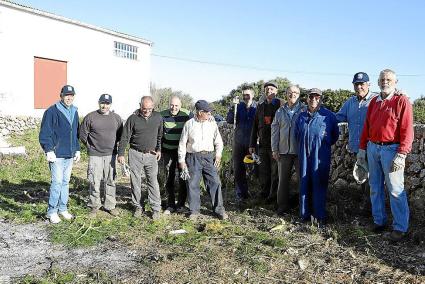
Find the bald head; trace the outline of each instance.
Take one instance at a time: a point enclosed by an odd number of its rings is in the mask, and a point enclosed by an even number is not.
[[[140,107],[140,111],[144,117],[149,117],[152,113],[154,106],[153,98],[150,96],[144,96],[141,98]]]
[[[174,116],[178,114],[181,108],[181,101],[179,97],[177,96],[172,96],[170,99],[169,106],[170,113]]]

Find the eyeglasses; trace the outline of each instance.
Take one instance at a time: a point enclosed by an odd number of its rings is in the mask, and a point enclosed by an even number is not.
[[[317,99],[315,100],[320,100],[321,96],[317,94],[311,94],[308,96],[310,100]]]

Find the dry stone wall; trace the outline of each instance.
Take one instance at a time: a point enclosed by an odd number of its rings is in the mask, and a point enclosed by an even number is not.
[[[18,117],[6,116],[1,116],[0,114],[0,135],[4,136],[8,136],[12,134],[22,134],[25,130],[30,129],[36,128],[39,124],[41,120],[40,118],[27,117],[23,116]]]

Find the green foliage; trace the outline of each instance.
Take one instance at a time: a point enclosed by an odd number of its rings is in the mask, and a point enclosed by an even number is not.
[[[347,99],[354,94],[352,91],[340,89],[338,90],[334,90],[328,89],[322,91],[323,95],[323,105],[329,109],[334,112],[338,112],[339,110]]]
[[[181,99],[183,108],[189,109],[193,108],[193,103],[194,105],[193,98],[188,94],[186,94],[180,91],[174,91],[170,88],[158,88],[153,84],[151,84],[151,95],[153,98],[155,102],[155,108],[157,111],[161,111],[169,108],[169,101],[172,96],[177,96]]]
[[[414,122],[416,123],[425,124],[425,96],[421,96],[421,97],[415,100],[413,106],[413,110]]]

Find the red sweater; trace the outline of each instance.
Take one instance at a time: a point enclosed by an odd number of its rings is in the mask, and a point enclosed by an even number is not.
[[[369,105],[360,141],[360,149],[366,149],[367,143],[368,141],[377,142],[390,142],[399,143],[398,153],[406,154],[410,152],[413,140],[413,119],[412,106],[407,97],[403,96],[393,95],[390,99],[380,100],[380,96],[373,98]]]

